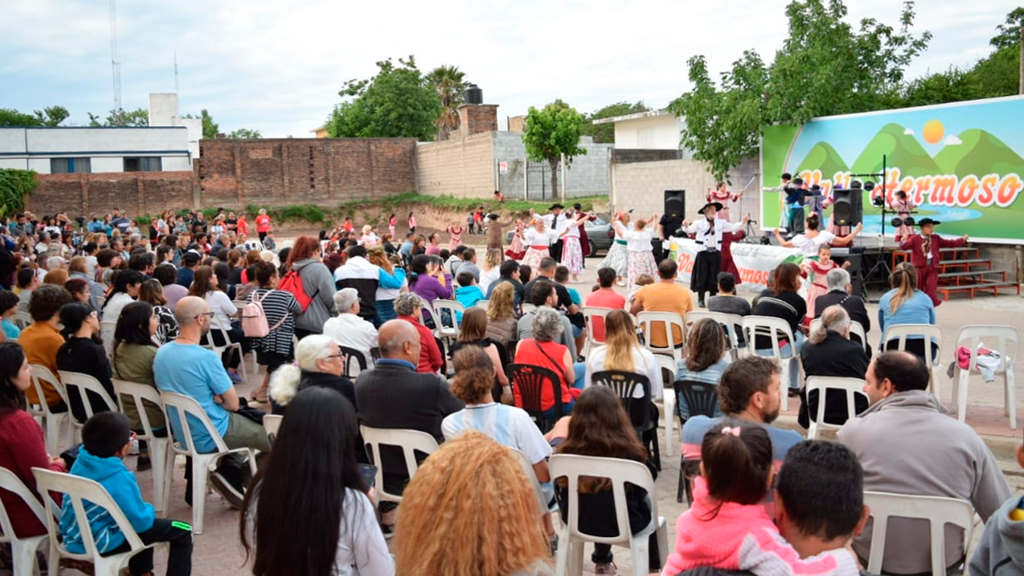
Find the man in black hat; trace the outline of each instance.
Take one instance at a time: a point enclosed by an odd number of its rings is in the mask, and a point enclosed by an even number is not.
[[[724,232],[739,232],[749,220],[749,216],[744,216],[740,222],[732,223],[715,217],[718,210],[722,210],[722,203],[710,202],[702,207],[698,214],[705,216],[692,223],[683,222],[683,230],[688,234],[695,234],[697,253],[691,277],[690,290],[698,295],[698,304],[701,308],[705,307],[705,292],[709,292],[713,297],[717,292],[717,278],[721,268],[721,255],[722,237]]]
[[[552,213],[543,216],[546,229],[555,234],[559,239],[549,246],[549,255],[558,262],[561,261],[563,242],[560,238],[561,229],[568,219],[562,213],[564,206],[558,203],[554,203],[550,209]]]
[[[920,233],[915,235],[905,234],[901,240],[900,249],[910,251],[910,263],[916,267],[918,279],[918,289],[924,292],[931,298],[934,305],[938,307],[941,303],[937,296],[937,282],[938,266],[941,260],[940,249],[951,247],[963,247],[968,241],[968,235],[964,235],[960,238],[952,240],[946,239],[934,234],[934,227],[942,222],[928,218],[924,218],[917,223],[920,227]]]

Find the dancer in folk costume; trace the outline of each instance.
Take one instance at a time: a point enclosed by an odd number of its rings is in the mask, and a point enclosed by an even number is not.
[[[534,218],[533,226],[524,230],[524,242],[527,247],[526,253],[521,263],[528,266],[532,269],[532,277],[536,277],[539,270],[539,265],[542,259],[550,255],[549,247],[556,237],[556,234],[546,228],[543,218]]]
[[[902,190],[895,191],[895,198],[889,205],[891,210],[897,212],[897,217],[901,220],[901,224],[897,229],[894,236],[898,239],[908,236],[913,235],[913,225],[907,225],[906,220],[911,217],[912,212],[918,207],[908,199],[906,192]]]
[[[684,221],[683,230],[688,234],[695,234],[696,248],[696,256],[691,277],[691,291],[697,294],[699,307],[705,307],[705,292],[709,292],[713,297],[717,292],[717,277],[721,269],[721,249],[723,232],[739,232],[749,220],[749,216],[744,216],[740,222],[732,223],[716,218],[717,211],[722,208],[722,203],[711,202],[702,207],[698,213],[705,216],[692,223]]]
[[[615,214],[613,218],[613,227],[615,230],[615,238],[605,257],[599,265],[599,268],[610,268],[616,271],[617,279],[617,283],[620,287],[625,285],[622,279],[628,275],[629,252],[627,248],[627,242],[615,224],[622,223],[628,231],[631,225],[629,214],[620,212]]]
[[[918,287],[930,297],[935,306],[939,306],[941,302],[937,296],[937,282],[938,266],[941,260],[941,249],[951,247],[961,247],[966,245],[969,239],[968,234],[953,240],[943,238],[934,234],[934,227],[942,222],[925,218],[918,223],[920,227],[920,234],[914,235],[906,235],[901,239],[900,249],[910,251],[910,263],[916,267],[918,278]]]
[[[628,287],[631,289],[640,275],[645,274],[657,276],[657,264],[654,257],[651,241],[654,236],[654,227],[658,221],[657,215],[652,215],[651,220],[638,219],[633,229],[627,229],[622,222],[614,222],[616,230],[627,241],[628,259]]]
[[[711,203],[719,203],[722,207],[716,214],[716,218],[721,219],[726,221],[730,221],[729,208],[731,203],[739,202],[738,201],[742,195],[742,192],[735,194],[727,189],[725,182],[718,182],[716,189],[710,189],[706,195],[706,202]]]
[[[591,256],[591,248],[586,229],[586,225],[579,227],[580,237],[580,242],[583,253],[583,267],[585,268],[586,257]],[[586,220],[591,221],[595,221],[598,217],[592,211],[586,215]],[[572,208],[578,213],[582,213],[582,205],[579,203],[575,203]]]
[[[810,214],[806,219],[804,225],[806,231],[787,240],[782,236],[778,228],[773,231],[781,247],[799,249],[806,260],[817,256],[819,247],[823,245],[842,246],[847,246],[851,244],[856,236],[863,228],[863,224],[859,222],[856,228],[845,236],[840,237],[828,231],[823,232],[819,231],[820,222],[816,214]]]
[[[462,244],[462,235],[466,230],[459,224],[448,225],[445,231],[450,234],[449,248],[448,249],[450,252],[455,250],[455,248]]]
[[[527,225],[520,219],[515,220],[515,227],[512,239],[509,248],[505,251],[505,255],[511,259],[519,261],[524,259],[526,252],[526,248],[524,244],[524,231]]]
[[[389,233],[393,239],[397,238],[396,235],[396,227],[397,219],[395,213],[391,213],[388,222]]]
[[[583,253],[580,241],[580,230],[587,218],[586,214],[575,212],[566,221],[558,235],[562,239],[563,245],[561,263],[567,267],[571,275],[573,284],[579,282],[578,276],[583,270]]]
[[[556,239],[550,246],[550,256],[557,261],[561,260],[563,241],[558,239],[558,235],[561,231],[561,227],[566,223],[566,215],[561,213],[565,206],[555,202],[550,209],[552,214],[546,214],[542,216],[546,228],[554,234]],[[536,216],[532,210],[530,214]]]
[[[817,215],[820,222],[824,220],[824,204],[825,198],[819,185],[816,184],[811,186],[810,190],[810,194],[806,199],[806,205],[809,212]]]
[[[818,247],[817,260],[811,259],[803,261],[803,275],[808,278],[809,282],[806,299],[807,303],[807,311],[804,323],[808,324],[816,317],[815,302],[817,297],[828,293],[826,278],[828,272],[839,266],[831,259],[831,246],[823,244]],[[842,268],[849,268],[850,262],[843,262]]]

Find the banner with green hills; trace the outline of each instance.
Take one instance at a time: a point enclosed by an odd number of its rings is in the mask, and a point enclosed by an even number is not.
[[[815,119],[802,126],[773,126],[764,129],[761,145],[762,187],[778,187],[780,174],[787,173],[803,178],[809,185],[818,185],[827,198],[835,187],[849,188],[853,180],[878,184],[873,193],[863,192],[865,233],[878,234],[883,231],[882,211],[871,203],[871,197],[884,194],[889,203],[897,190],[903,190],[917,207],[916,221],[927,216],[942,222],[937,232],[950,235],[970,235],[974,240],[1016,244],[1024,239],[1024,201],[1019,198],[1024,186],[1024,96]],[[779,224],[783,209],[779,191],[765,191],[762,195],[761,223],[767,230]],[[884,221],[885,235],[892,235],[892,211],[886,210]],[[883,158],[886,175],[882,186]]]

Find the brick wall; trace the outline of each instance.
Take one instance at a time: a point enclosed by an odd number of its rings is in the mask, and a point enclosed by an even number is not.
[[[497,121],[497,105],[475,104],[465,104],[459,107],[460,123],[460,130],[464,136],[471,136],[479,133],[494,132],[498,130]]]
[[[132,215],[152,215],[168,209],[177,209],[193,205],[193,173],[188,171],[156,172],[38,175],[39,185],[34,193],[26,199],[26,208],[41,216],[66,210],[71,217],[79,216],[103,215],[115,208],[126,210]]]
[[[448,195],[462,197],[490,197],[494,190],[494,174],[496,169],[493,157],[494,132],[476,134],[465,138],[454,134],[452,139],[443,142],[421,143],[416,147],[416,188],[419,193],[433,196]]]
[[[198,176],[203,206],[252,204],[278,206],[309,203],[329,206],[353,199],[379,198],[415,190],[415,139],[273,139],[251,140],[202,140]]]

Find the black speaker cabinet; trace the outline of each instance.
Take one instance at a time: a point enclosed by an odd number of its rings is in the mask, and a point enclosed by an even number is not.
[[[663,214],[676,217],[684,217],[685,211],[685,190],[666,190],[664,193],[664,209]]]

